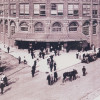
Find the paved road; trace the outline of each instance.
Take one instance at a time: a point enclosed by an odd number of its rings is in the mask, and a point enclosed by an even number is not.
[[[28,66],[23,64],[18,65],[18,60],[15,58],[6,53],[3,52],[3,56],[2,59],[5,65],[8,66],[7,71],[6,69],[5,73],[8,77],[9,81],[9,86],[5,87],[3,95],[0,95],[0,100],[37,100],[92,100],[97,96],[99,95],[100,81],[100,59],[95,60],[97,61],[92,62],[89,64],[85,64],[81,63],[71,67],[65,69],[58,72],[59,78],[58,82],[52,85],[53,86],[48,86],[47,81],[46,79],[47,75],[46,73],[38,72],[36,73],[34,78],[31,77],[31,67]],[[70,70],[73,70],[73,68],[78,70],[78,75],[79,77],[75,80],[71,82],[70,81],[66,81],[66,83],[62,83],[62,76],[63,72]],[[87,74],[84,78],[84,76],[82,76],[82,72],[81,70],[83,65],[85,65],[87,70]]]

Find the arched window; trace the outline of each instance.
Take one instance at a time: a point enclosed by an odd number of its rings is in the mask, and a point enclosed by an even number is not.
[[[26,22],[22,22],[20,25],[20,30],[23,31],[28,31],[28,26]]]
[[[93,34],[96,34],[96,30],[97,22],[95,19],[93,22]]]
[[[10,24],[10,28],[11,26],[10,31],[11,31],[11,35],[15,34],[15,29],[16,25],[14,21],[11,21]]]
[[[57,22],[55,22],[52,26],[52,31],[55,32],[61,32],[61,23]]]
[[[83,34],[85,35],[89,35],[89,25],[90,25],[89,21],[86,21],[83,25]]]
[[[43,32],[44,30],[43,23],[39,22],[37,22],[34,26],[34,31],[37,32]]]
[[[77,31],[78,26],[79,26],[77,22],[71,22],[69,25],[69,31]]]

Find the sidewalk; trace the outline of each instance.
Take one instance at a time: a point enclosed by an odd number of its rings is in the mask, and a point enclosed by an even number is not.
[[[72,66],[81,62],[79,59],[76,59],[76,52],[78,52],[73,50],[68,53],[61,51],[60,54],[62,55],[58,56],[54,56],[54,59],[57,65],[57,70],[62,70],[68,67]],[[19,49],[10,47],[10,52],[8,53],[16,58],[18,58],[20,55],[22,62],[24,59],[24,55],[28,65],[31,66],[34,64],[34,60],[35,60],[38,58],[32,59],[30,54],[29,54],[27,49]],[[40,58],[38,62],[37,63],[37,70],[39,70],[41,72],[49,72],[50,70],[49,66],[47,64],[47,59],[51,54],[47,55],[46,55],[45,59]],[[4,51],[7,52],[7,47],[6,45],[4,49],[4,46],[1,42],[0,44],[0,48]],[[35,52],[35,53],[38,57],[39,52],[37,49]]]
[[[100,100],[100,88],[98,88],[98,89],[92,92],[80,100]]]
[[[100,95],[94,99],[95,100],[100,100]]]

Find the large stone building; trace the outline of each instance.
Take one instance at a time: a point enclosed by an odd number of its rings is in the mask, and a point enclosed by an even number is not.
[[[28,48],[30,42],[31,43],[38,46],[36,48],[41,47],[39,46],[49,47],[50,45],[55,46],[59,44],[66,46],[69,45],[75,47],[80,44],[84,44],[84,41],[87,41],[90,45],[94,44],[96,48],[97,47],[100,47],[100,0],[4,0],[0,1],[0,41],[10,46],[17,46],[20,48]]]

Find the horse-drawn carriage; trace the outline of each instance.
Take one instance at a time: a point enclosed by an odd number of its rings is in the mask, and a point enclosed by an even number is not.
[[[96,60],[97,58],[97,53],[95,52],[88,52],[88,53],[84,55],[83,59],[81,59],[82,64],[83,62],[88,63]]]

